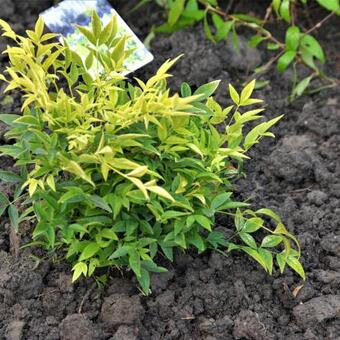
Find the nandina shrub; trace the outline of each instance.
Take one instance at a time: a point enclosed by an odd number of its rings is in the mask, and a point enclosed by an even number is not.
[[[41,18],[36,22],[35,31],[27,31],[28,37],[18,36],[4,20],[0,22],[6,36],[14,40],[16,46],[6,48],[10,63],[1,79],[9,84],[6,91],[17,89],[23,93],[22,115],[2,114],[0,118],[11,127],[5,136],[14,143],[0,147],[1,155],[9,155],[15,159],[22,177],[4,170],[0,173],[1,179],[19,183],[13,199],[1,194],[1,213],[7,210],[14,227],[26,219],[33,222],[33,243],[49,250],[64,249],[66,258],[73,264],[73,278],[92,276],[99,267],[126,266],[133,271],[145,293],[149,292],[150,272],[162,272],[166,269],[157,265],[159,252],[172,261],[175,248],[183,250],[193,247],[202,252],[209,248],[222,252],[240,250],[254,258],[268,273],[272,273],[274,258],[283,272],[286,263],[304,278],[304,273],[299,261],[299,249],[297,241],[286,229],[277,215],[269,209],[250,210],[248,203],[236,201],[233,197],[233,183],[241,174],[247,151],[264,136],[274,136],[269,130],[281,117],[258,123],[246,134],[242,131],[247,123],[261,119],[262,108],[245,110],[249,106],[262,102],[251,97],[255,82],[247,84],[240,94],[230,85],[229,90],[233,105],[223,108],[211,97],[220,82],[216,81],[200,86],[193,94],[189,84],[183,83],[180,93],[172,93],[167,86],[168,71],[175,61],[166,61],[146,83],[138,79],[133,85],[120,72],[124,71],[124,60],[130,51],[126,49],[128,36],[117,36],[117,25],[114,18],[104,29],[94,12],[91,29],[83,27],[79,29],[90,41],[89,54],[85,61],[66,45],[51,41],[55,34],[43,34],[43,23]],[[234,217],[235,227],[233,241],[226,239],[222,232],[214,230],[215,215],[222,212]],[[261,239],[253,234],[261,229],[266,235]],[[266,225],[265,219],[271,219],[275,226]],[[18,206],[19,201],[26,205],[24,209]],[[293,249],[291,241],[298,247]]]

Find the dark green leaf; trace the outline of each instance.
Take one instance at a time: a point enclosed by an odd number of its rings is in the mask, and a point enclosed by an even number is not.
[[[208,234],[207,241],[215,248],[216,248],[220,245],[223,246],[227,246],[227,242],[223,233],[215,231],[214,231]]]
[[[143,260],[141,266],[142,264],[142,268],[146,269],[148,271],[158,273],[162,273],[167,272],[167,269],[163,267],[159,266],[157,266],[155,262],[148,260]]]
[[[182,97],[187,97],[192,95],[192,92],[189,84],[185,82],[181,84],[181,93]]]
[[[150,293],[150,276],[149,271],[143,268],[141,268],[141,275],[138,277],[137,275],[137,279],[144,293],[147,295]]]
[[[109,259],[113,259],[117,258],[122,257],[128,254],[129,250],[129,247],[127,246],[123,246],[117,249],[117,250],[113,252],[109,258]]]
[[[109,205],[105,202],[103,198],[97,195],[93,195],[89,196],[89,201],[97,207],[106,211],[110,213],[112,213],[112,211]]]
[[[216,210],[222,206],[224,204],[229,201],[232,193],[230,192],[225,192],[227,193],[222,193],[218,195],[215,197],[214,198],[211,203],[211,209]]]
[[[13,172],[2,170],[0,170],[0,180],[2,180],[6,182],[13,183],[18,183],[23,181],[21,177]]]
[[[131,268],[134,272],[136,274],[137,278],[140,278],[141,276],[141,264],[140,257],[139,253],[135,250],[134,251],[133,249],[129,251],[129,264]]]
[[[19,217],[17,207],[13,204],[11,204],[8,209],[8,213],[12,227],[16,230],[18,230],[19,221]]]
[[[6,124],[11,126],[15,125],[15,120],[21,117],[21,116],[14,114],[0,114],[0,121],[2,121]]]
[[[9,205],[10,203],[8,198],[6,194],[0,191],[0,216],[2,215]]]

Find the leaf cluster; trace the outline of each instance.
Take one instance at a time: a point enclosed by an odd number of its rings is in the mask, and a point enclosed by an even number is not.
[[[170,69],[176,60],[167,60],[147,82],[135,78],[135,83],[128,81],[121,73],[128,50],[123,47],[127,37],[116,37],[115,19],[102,29],[94,12],[92,20],[92,31],[79,27],[79,31],[91,41],[92,45],[89,50],[108,72],[90,74],[88,58],[84,60],[66,45],[52,42],[53,34],[43,34],[43,21],[39,18],[34,31],[27,31],[27,37],[18,36],[5,22],[0,22],[5,35],[14,40],[16,46],[6,48],[10,63],[1,79],[8,83],[6,91],[18,89],[23,95],[22,115],[0,115],[0,120],[10,126],[6,136],[12,143],[0,147],[0,156],[11,156],[20,170],[20,176],[4,170],[0,172],[0,179],[18,184],[18,191],[12,200],[2,193],[0,197],[0,215],[7,211],[15,227],[25,220],[33,222],[33,243],[52,251],[61,247],[65,252],[65,256],[73,265],[73,280],[93,275],[98,267],[129,267],[136,276],[143,291],[148,294],[150,287],[150,273],[167,270],[157,264],[161,253],[171,261],[176,248],[184,251],[191,246],[202,252],[209,248],[225,251],[240,250],[254,258],[268,273],[272,273],[274,259],[282,272],[286,264],[305,277],[299,259],[300,253],[297,240],[286,229],[278,216],[269,209],[251,210],[248,203],[236,201],[233,197],[233,181],[240,176],[247,151],[264,137],[273,135],[269,130],[282,116],[267,121],[262,119],[262,108],[252,109],[247,108],[262,101],[252,97],[255,81],[250,82],[239,94],[230,84],[229,91],[233,104],[224,108],[214,100],[213,95],[220,82],[214,81],[203,85],[194,92],[186,82],[181,86],[181,93],[172,93],[166,83]],[[225,238],[222,232],[214,230],[215,217],[219,212],[233,216],[235,223],[233,242]],[[253,233],[260,230],[266,234],[262,240]],[[276,225],[272,229],[268,217]],[[246,133],[245,126],[253,122]]]
[[[257,78],[265,72],[276,62],[278,72],[284,72],[291,65],[293,70],[291,99],[298,97],[305,91],[313,79],[321,79],[331,86],[338,84],[338,80],[326,76],[322,70],[321,65],[325,63],[325,56],[322,47],[315,37],[310,33],[321,26],[324,22],[333,15],[340,15],[339,0],[317,0],[319,5],[331,12],[327,17],[308,30],[303,31],[296,19],[302,10],[308,10],[308,0],[273,0],[267,10],[265,19],[242,13],[230,13],[223,10],[217,0],[154,0],[167,11],[167,22],[153,29],[157,32],[164,32],[171,33],[202,21],[206,37],[214,43],[230,38],[237,52],[239,49],[237,27],[245,27],[256,33],[249,40],[249,47],[263,46],[275,55],[269,61],[255,70]],[[285,41],[282,41],[272,33],[268,24],[277,19],[287,24]],[[295,69],[297,64],[304,64],[311,72],[306,78],[298,80]],[[140,3],[151,2],[145,0]],[[268,16],[269,12],[273,15]]]

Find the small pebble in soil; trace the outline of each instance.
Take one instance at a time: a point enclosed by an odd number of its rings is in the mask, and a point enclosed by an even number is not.
[[[25,324],[25,322],[23,321],[17,320],[9,323],[9,324],[7,327],[5,338],[7,340],[21,340],[23,335],[23,331]]]
[[[120,326],[114,335],[109,339],[112,340],[137,340],[138,338],[138,328],[136,327],[123,325],[121,326]]]
[[[95,339],[98,335],[92,322],[86,318],[81,314],[70,314],[64,319],[62,321],[59,327],[60,331],[60,336],[61,340],[91,340]]]
[[[139,323],[143,319],[145,311],[141,304],[139,296],[135,295],[131,296],[119,294],[114,294],[110,296],[105,298],[101,309],[100,318],[104,323],[108,327],[115,327],[121,325],[134,325]]]
[[[251,340],[261,339],[264,340],[271,340],[275,337],[265,328],[264,324],[260,321],[259,316],[255,313],[249,310],[242,310],[237,317],[235,321],[234,329],[233,330],[233,334],[236,339],[241,339],[243,338]]]
[[[297,305],[293,310],[293,313],[298,324],[300,326],[305,329],[323,321],[331,318],[340,317],[340,295],[326,295],[314,298],[305,303]]]
[[[321,247],[326,251],[340,257],[340,235],[329,234],[322,238],[321,243]]]
[[[315,204],[316,206],[320,206],[327,201],[328,196],[325,192],[318,190],[313,190],[307,194],[307,198],[308,200],[311,204]]]

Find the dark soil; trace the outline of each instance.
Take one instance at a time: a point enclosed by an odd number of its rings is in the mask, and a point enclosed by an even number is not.
[[[308,279],[304,282],[287,269],[282,276],[277,273],[270,277],[250,259],[240,254],[223,257],[216,253],[178,255],[169,272],[152,278],[153,294],[144,298],[138,290],[135,281],[129,273],[113,272],[106,288],[100,290],[90,281],[71,284],[70,267],[36,250],[22,250],[15,256],[18,242],[28,239],[24,230],[19,237],[10,232],[7,216],[0,220],[0,339],[16,340],[23,339],[35,340],[152,339],[340,339],[340,93],[340,89],[332,89],[310,96],[306,95],[289,106],[284,99],[289,95],[289,74],[281,75],[272,72],[265,77],[271,81],[269,86],[257,93],[267,104],[267,116],[271,117],[284,113],[285,117],[274,130],[277,139],[265,140],[257,146],[246,166],[247,178],[238,182],[238,191],[245,197],[251,197],[255,207],[271,207],[279,212],[290,230],[298,236],[303,250],[303,261]],[[137,73],[142,78],[149,76],[164,59],[185,53],[173,71],[176,77],[171,82],[175,88],[183,80],[195,86],[213,79],[223,79],[218,96],[223,103],[227,97],[226,84],[231,81],[236,87],[247,78],[250,68],[265,60],[262,53],[242,47],[242,56],[237,55],[227,44],[212,45],[205,39],[201,26],[184,30],[171,36],[160,35],[151,43],[155,61]],[[0,0],[0,16],[13,24],[17,32],[32,26],[39,12],[51,5],[52,1]],[[335,19],[319,32],[319,38],[331,60],[326,67],[332,76],[340,77],[339,63],[340,39],[333,36],[340,31],[340,21]],[[150,7],[133,14],[127,14],[126,3],[118,2],[122,14],[138,35],[145,36],[152,23],[159,22],[161,14],[156,8]],[[0,99],[2,112],[17,112],[21,96],[15,94],[13,103],[3,96]],[[11,160],[1,158],[1,169],[12,168]],[[217,221],[220,227],[230,227],[229,222],[221,218]],[[0,143],[5,143],[3,132],[5,127],[0,124]],[[0,182],[0,188],[10,193],[13,188]],[[1,55],[0,70],[6,63],[6,57]],[[40,263],[35,262],[32,253],[40,257]],[[266,9],[259,0],[259,9]],[[0,50],[5,49],[2,41]]]

